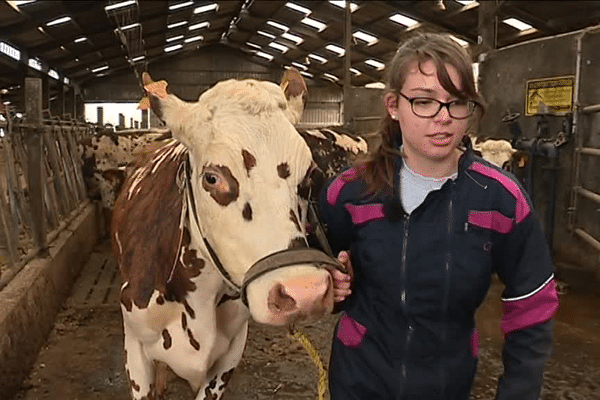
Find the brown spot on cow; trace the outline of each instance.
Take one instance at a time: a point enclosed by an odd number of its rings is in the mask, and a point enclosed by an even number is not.
[[[289,213],[290,215],[290,220],[294,223],[296,227],[299,232],[302,232],[302,229],[300,223],[296,214],[291,208]]]
[[[187,333],[189,338],[190,343],[195,350],[197,351],[200,349],[200,345],[195,339],[193,335],[193,332],[189,329],[187,329]]]
[[[172,339],[167,329],[162,330],[163,344],[164,349],[168,349],[171,347],[172,343]]]
[[[162,295],[158,295],[156,301],[157,304],[162,305],[165,303],[165,300],[163,296]]]
[[[287,179],[290,175],[290,170],[289,166],[287,162],[286,162],[279,164],[277,167],[278,176],[283,179]]]
[[[204,394],[205,395],[204,400],[217,400],[217,398],[216,394],[213,394],[210,389],[211,388],[207,387]]]
[[[196,256],[197,252],[193,249],[185,248],[183,251],[183,263],[186,268],[189,277],[192,278],[198,277],[201,273],[201,272],[205,265],[205,261],[202,259]]]
[[[222,374],[221,379],[223,383],[222,384],[219,388],[219,390],[223,391],[230,380],[233,374],[234,370],[234,368],[233,368],[227,371]]]
[[[242,213],[243,218],[247,221],[251,221],[252,219],[252,209],[249,203],[246,202]]]
[[[232,296],[232,295],[227,294],[223,294],[223,295],[217,304],[217,307],[226,302],[232,300],[236,300],[240,298],[240,295],[238,294]]]
[[[186,311],[192,319],[195,319],[195,312],[191,307],[187,301],[188,300],[184,300],[183,303],[184,307]]]
[[[186,241],[186,232],[180,233],[179,225],[183,196],[178,187],[176,178],[178,170],[187,157],[187,151],[177,151],[179,145],[175,141],[159,144],[152,153],[144,152],[136,161],[137,170],[126,182],[114,208],[112,223],[112,239],[113,253],[118,260],[123,280],[129,282],[121,294],[121,302],[129,312],[134,304],[141,309],[146,308],[155,290],[162,294],[166,301],[183,302],[187,294],[196,288],[186,268],[178,260],[179,240]],[[152,167],[155,159],[163,159],[161,167],[139,179],[144,170],[139,167]],[[129,189],[136,181],[134,202],[128,196]]]
[[[252,168],[256,166],[256,158],[248,151],[244,149],[243,151],[242,149],[242,154],[244,165],[247,171],[249,177],[249,173]]]
[[[203,174],[202,185],[205,190],[210,193],[211,196],[219,205],[226,206],[237,199],[239,195],[239,184],[237,180],[233,175],[227,166],[210,166],[203,169]],[[210,170],[218,172],[219,178],[218,180]]]
[[[185,332],[187,329],[187,318],[186,314],[182,312],[182,328]]]
[[[305,238],[303,237],[296,237],[290,241],[290,244],[288,245],[288,249],[306,248],[309,246],[308,245]]]

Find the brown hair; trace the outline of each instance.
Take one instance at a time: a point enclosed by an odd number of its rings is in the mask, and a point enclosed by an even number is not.
[[[475,86],[473,71],[469,54],[455,41],[445,34],[433,33],[419,33],[410,37],[399,46],[392,59],[387,65],[385,81],[386,85],[385,93],[393,93],[397,96],[405,81],[409,66],[416,60],[419,64],[419,69],[423,63],[432,60],[436,67],[438,79],[445,90],[460,99],[469,99],[475,101],[478,105],[473,122],[479,119],[485,110],[485,105]],[[372,195],[384,191],[392,191],[395,173],[394,158],[402,154],[397,147],[401,140],[401,134],[398,122],[391,119],[390,115],[386,111],[380,122],[380,126],[377,133],[381,140],[379,147],[369,152],[368,156],[358,159],[355,163],[359,176],[366,182],[366,195]],[[457,88],[452,81],[447,71],[446,64],[453,66],[457,70],[462,86],[462,91]]]

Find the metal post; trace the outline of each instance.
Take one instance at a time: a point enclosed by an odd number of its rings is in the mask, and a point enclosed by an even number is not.
[[[35,245],[40,248],[40,255],[43,256],[47,255],[46,233],[46,221],[44,203],[44,178],[43,145],[42,106],[42,95],[43,91],[41,79],[27,77],[25,80],[25,98],[26,118],[27,122],[31,127],[26,140],[28,152],[28,164],[27,171],[29,200],[31,205],[31,209],[33,221],[32,231]]]
[[[344,46],[345,44],[344,65],[343,104],[343,124],[345,128],[352,131],[350,109],[351,97],[351,74],[350,70],[351,62],[352,28],[350,1],[346,1],[345,4]]]

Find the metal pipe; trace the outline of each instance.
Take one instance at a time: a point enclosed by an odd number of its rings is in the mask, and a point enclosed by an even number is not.
[[[596,105],[592,105],[584,107],[581,111],[584,113],[592,113],[600,111],[600,104],[594,104]]]
[[[582,40],[589,30],[585,29],[577,37],[576,65],[573,94],[573,111],[572,130],[571,137],[575,139],[575,144],[572,157],[572,174],[571,181],[572,183],[570,205],[567,211],[567,228],[570,232],[574,229],[578,203],[578,197],[575,189],[580,185],[580,179],[579,175],[580,169],[580,155],[576,149],[582,147],[582,137],[578,134],[579,126],[580,104],[580,93],[582,58]]]
[[[577,148],[576,150],[581,154],[592,155],[596,156],[600,156],[600,149],[594,148]]]
[[[576,193],[581,196],[599,204],[600,204],[600,194],[599,194],[579,187],[575,189]]]
[[[590,245],[600,252],[600,241],[597,240],[592,236],[583,230],[583,229],[578,228],[574,230],[574,233]]]

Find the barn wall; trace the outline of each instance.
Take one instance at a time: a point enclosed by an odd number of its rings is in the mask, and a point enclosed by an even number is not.
[[[202,92],[219,81],[231,78],[251,78],[279,82],[283,73],[282,69],[274,66],[258,64],[252,61],[243,53],[225,46],[214,45],[161,62],[149,65],[148,70],[154,80],[167,80],[170,90],[184,100],[195,101]],[[343,94],[341,86],[321,81],[306,80],[309,87],[308,100],[300,125],[302,127],[319,127],[343,124]],[[94,80],[84,87],[85,102],[138,102],[143,95],[140,84],[133,72],[130,70],[122,74]],[[380,90],[363,88],[353,88],[349,108],[351,115],[358,118],[354,121],[357,132],[371,132],[378,119],[381,105]],[[151,125],[155,126],[160,123],[151,113]],[[376,118],[363,118],[375,116]]]
[[[526,80],[576,75],[577,39],[583,32],[576,32],[571,34],[529,42],[489,53],[480,66],[479,85],[489,107],[480,128],[480,136],[510,139],[507,124],[501,122],[502,117],[510,113],[520,113],[519,121],[525,138],[537,137],[536,131],[538,116],[525,116]],[[572,139],[560,148],[554,236],[553,241],[555,259],[559,267],[563,266],[565,271],[574,269],[600,275],[600,257],[597,251],[567,230],[573,172],[573,157],[576,139]],[[583,37],[580,100],[582,106],[600,103],[600,87],[596,84],[600,79],[600,54],[595,51],[600,45],[600,34],[590,31]],[[537,156],[534,160],[534,182],[533,199],[535,208],[544,223],[549,196],[549,161]],[[600,240],[600,205],[579,197],[576,215],[576,225]],[[600,148],[600,120],[598,115],[582,116],[577,130],[584,146]],[[581,173],[583,187],[600,194],[600,157],[582,156]],[[554,138],[561,130],[564,117],[549,117],[549,135]]]

